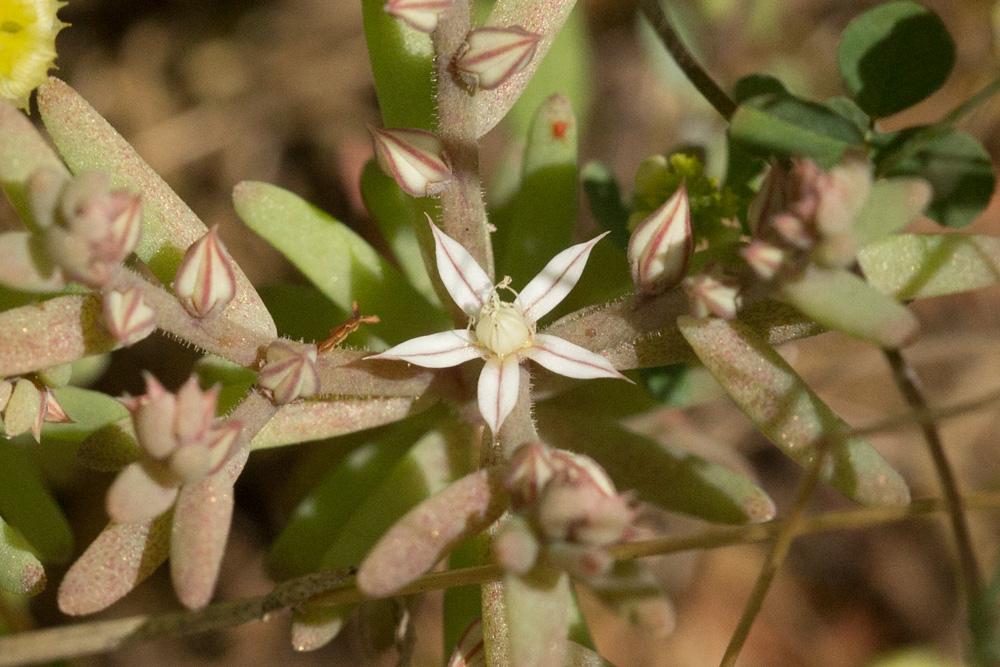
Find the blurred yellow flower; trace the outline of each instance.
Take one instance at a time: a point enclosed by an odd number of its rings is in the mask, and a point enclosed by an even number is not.
[[[54,0],[0,0],[0,98],[11,101],[23,108],[27,107],[31,91],[45,81],[48,70],[53,66],[56,55],[55,42],[57,33],[66,25],[57,18],[57,12],[64,3]]]

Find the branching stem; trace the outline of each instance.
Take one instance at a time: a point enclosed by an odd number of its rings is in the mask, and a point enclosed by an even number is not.
[[[640,0],[639,4],[647,19],[677,64],[696,88],[724,119],[729,120],[735,112],[737,105],[729,96],[698,62],[677,33],[661,6],[659,0]]]
[[[352,579],[339,572],[320,572],[281,583],[267,595],[215,604],[198,611],[137,616],[116,620],[83,623],[7,636],[0,639],[0,666],[50,661],[107,652],[148,640],[215,631],[257,620],[265,620],[273,613],[313,600],[329,605],[351,605],[365,600]],[[756,525],[710,529],[684,537],[665,537],[616,545],[609,550],[617,559],[624,560],[687,551],[765,542],[775,539],[787,526],[785,520]],[[930,517],[945,510],[947,504],[941,499],[923,499],[904,507],[866,508],[827,513],[802,519],[792,537],[865,528],[909,519]],[[427,574],[395,594],[402,596],[493,581],[501,576],[501,570],[493,564]],[[967,510],[1000,510],[1000,492],[974,492],[962,499]]]
[[[909,406],[915,412],[934,464],[942,489],[945,506],[950,519],[958,553],[959,570],[970,610],[980,596],[982,589],[978,563],[973,548],[957,480],[945,452],[939,430],[935,421],[928,413],[928,406],[922,391],[917,373],[898,350],[884,349],[883,353],[892,370],[894,381]]]

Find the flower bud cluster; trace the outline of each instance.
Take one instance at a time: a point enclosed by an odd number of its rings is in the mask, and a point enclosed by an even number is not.
[[[30,432],[36,442],[40,442],[43,423],[68,423],[72,421],[68,416],[52,391],[52,387],[63,386],[68,380],[68,374],[64,373],[65,367],[57,367],[51,377],[46,377],[46,371],[39,372],[33,379],[23,378],[0,379],[0,416],[3,420],[3,435],[10,438]],[[62,377],[54,380],[55,376],[64,376],[65,382]]]
[[[107,284],[139,243],[141,228],[141,206],[139,197],[124,191],[112,190],[108,176],[98,172],[85,172],[70,180],[55,171],[43,169],[33,174],[28,183],[29,206],[43,238],[43,246],[49,259],[62,273],[65,278],[97,289]]]
[[[855,263],[856,243],[852,229],[854,220],[870,194],[872,183],[870,166],[861,160],[848,160],[829,171],[824,171],[812,160],[795,158],[788,166],[777,162],[771,165],[759,191],[748,209],[748,222],[754,239],[740,251],[755,276],[765,282],[796,274],[811,262],[828,267],[845,267]]]
[[[317,356],[317,347],[311,344],[295,344],[289,341],[279,340],[271,343],[265,353],[265,360],[258,377],[258,387],[277,405],[288,404],[300,398],[307,398],[315,395],[319,392],[320,382],[316,366]]]
[[[218,386],[203,392],[193,376],[174,394],[165,390],[155,378],[146,374],[146,395],[125,401],[131,413],[136,436],[145,456],[162,465],[172,487],[193,482],[218,471],[235,452],[241,424],[230,420],[216,421],[215,415],[218,393]]]
[[[493,549],[498,562],[511,572],[526,573],[542,558],[551,565],[585,578],[605,574],[613,561],[605,548],[622,540],[633,523],[635,513],[629,498],[617,492],[606,472],[589,457],[564,450],[548,448],[540,443],[528,443],[517,449],[510,462],[505,482],[515,513],[495,537]]]

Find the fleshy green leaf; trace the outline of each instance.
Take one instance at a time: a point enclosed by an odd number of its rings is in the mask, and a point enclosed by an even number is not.
[[[863,136],[872,129],[872,120],[852,99],[842,96],[835,96],[824,101],[822,104],[853,124]]]
[[[378,487],[365,498],[356,499],[356,509],[337,534],[321,563],[323,569],[335,569],[355,565],[397,520],[416,505],[474,468],[472,450],[469,446],[471,435],[466,428],[455,426],[445,431],[437,430],[430,432],[417,441]],[[302,626],[298,631],[298,636],[314,638],[323,643],[310,645],[306,650],[317,648],[334,637],[348,610],[341,607],[324,607],[318,603],[307,607],[296,615],[293,624]]]
[[[759,430],[791,458],[806,467],[813,459],[822,438],[839,438],[849,428],[808,386],[776,351],[742,322],[716,319],[697,319],[685,316],[678,319],[679,329],[705,365]],[[906,505],[911,497],[903,478],[865,441],[854,436],[835,442],[830,449],[821,477],[849,498],[866,505]]]
[[[435,121],[434,105],[433,52],[430,36],[414,29],[384,11],[384,0],[363,0],[362,5],[365,36],[380,110],[386,127],[403,128],[433,129]]]
[[[666,446],[608,420],[600,413],[557,409],[543,404],[537,408],[541,430],[547,442],[555,446],[586,454],[602,465],[619,488],[636,492],[641,500],[652,503],[671,511],[681,512],[714,522],[738,524],[765,521],[774,517],[774,503],[766,493],[750,480],[726,468],[695,455]]]
[[[629,211],[623,202],[618,182],[608,166],[601,162],[593,161],[585,164],[581,171],[581,180],[591,213],[602,229],[611,232],[610,239],[623,251],[627,250],[630,234],[628,229]]]
[[[64,173],[68,173],[62,162],[39,133],[25,114],[6,102],[0,101],[0,184],[23,221],[31,221],[31,216],[28,210],[25,190],[26,182],[33,172],[41,168],[48,168]]]
[[[884,176],[914,176],[925,179],[932,187],[934,195],[926,214],[944,226],[957,228],[969,224],[988,206],[995,188],[996,175],[990,155],[976,138],[966,133],[939,126],[932,126],[905,131],[897,136],[876,158],[877,171]]]
[[[217,384],[221,386],[216,411],[218,415],[225,415],[236,406],[247,394],[257,379],[257,374],[249,369],[218,356],[208,355],[197,361],[193,370],[198,375],[201,386],[207,388]]]
[[[45,485],[36,464],[32,461],[24,447],[12,441],[0,439],[0,513],[9,523],[17,528],[43,561],[62,563],[69,559],[73,551],[73,534],[64,513]]]
[[[776,77],[770,75],[757,73],[743,76],[733,85],[732,98],[737,104],[741,104],[757,96],[773,94],[784,94],[788,92],[783,83]]]
[[[58,79],[51,78],[39,90],[38,103],[45,126],[63,157],[74,173],[96,170],[106,172],[110,177],[114,186],[141,194],[143,209],[143,229],[136,253],[163,283],[170,284],[186,249],[206,233],[207,229],[203,223],[168,185],[134,150],[115,129],[69,86]],[[226,318],[250,331],[272,338],[276,335],[273,323],[262,302],[242,270],[234,265],[238,295],[226,310]]]
[[[317,485],[298,504],[285,527],[272,545],[267,561],[269,569],[277,576],[283,579],[306,574],[318,570],[324,555],[332,546],[337,534],[356,509],[357,499],[367,497],[390,473],[393,467],[427,428],[427,417],[420,417],[403,423],[389,430],[354,436],[338,442],[338,446],[349,447],[360,444],[328,472]]]
[[[280,336],[297,340],[316,341],[323,340],[335,326],[346,319],[347,312],[336,305],[314,286],[305,284],[275,284],[261,287],[259,291],[264,302],[274,318]],[[351,342],[361,344],[358,339]],[[358,333],[363,332],[363,326]]]
[[[20,595],[35,595],[45,587],[46,577],[44,569],[28,543],[20,533],[0,517],[0,591]]]
[[[927,183],[921,179],[909,178],[897,178],[873,183],[870,195],[855,219],[853,229],[858,245],[862,247],[902,230],[918,218],[930,200],[932,193]]]
[[[388,343],[396,343],[446,326],[438,312],[384,259],[364,240],[348,228],[292,193],[275,186],[254,182],[245,182],[238,185],[233,193],[237,212],[247,225],[285,255],[328,297],[342,309],[349,311],[353,301],[357,301],[365,314],[377,314],[382,320],[381,324],[371,325],[372,333]]]
[[[941,87],[955,64],[955,46],[942,21],[932,10],[912,0],[897,0],[876,6],[854,19],[843,32],[838,51],[838,65],[846,87],[863,110],[873,117],[880,118],[899,112],[924,99]]]
[[[797,98],[789,94],[770,94],[756,97],[739,106],[732,118],[729,131],[732,141],[766,156],[776,154],[785,156],[802,155],[813,158],[822,166],[828,168],[836,164],[848,148],[861,148],[863,137],[854,124],[824,106]]]
[[[525,285],[558,252],[570,245],[577,216],[577,122],[568,98],[557,95],[549,98],[537,109],[530,128],[523,161],[520,187],[508,204],[496,212],[493,219],[497,229],[493,239],[499,274],[513,276],[515,285]]]
[[[899,299],[906,300],[946,295],[1000,284],[1000,241],[999,237],[958,234],[936,235],[904,235],[893,236],[865,247],[859,252],[858,259],[869,282],[878,289]]]
[[[919,331],[919,322],[907,308],[877,289],[855,274],[843,269],[828,269],[812,265],[799,277],[782,285],[781,294],[785,299],[803,313],[825,327],[841,331],[847,334],[885,347],[896,348],[911,343]]]
[[[365,205],[389,246],[405,277],[431,304],[440,305],[425,264],[416,229],[427,226],[425,214],[434,206],[427,201],[410,197],[402,191],[392,178],[384,174],[373,159],[365,165],[361,178],[361,192]]]

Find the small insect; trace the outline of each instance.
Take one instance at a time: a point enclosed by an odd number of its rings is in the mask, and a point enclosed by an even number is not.
[[[380,318],[376,315],[361,315],[357,301],[352,303],[352,311],[350,317],[344,322],[332,329],[327,339],[321,342],[317,347],[318,353],[324,353],[333,349],[347,338],[351,334],[358,330],[362,324],[376,324],[380,322]]]

